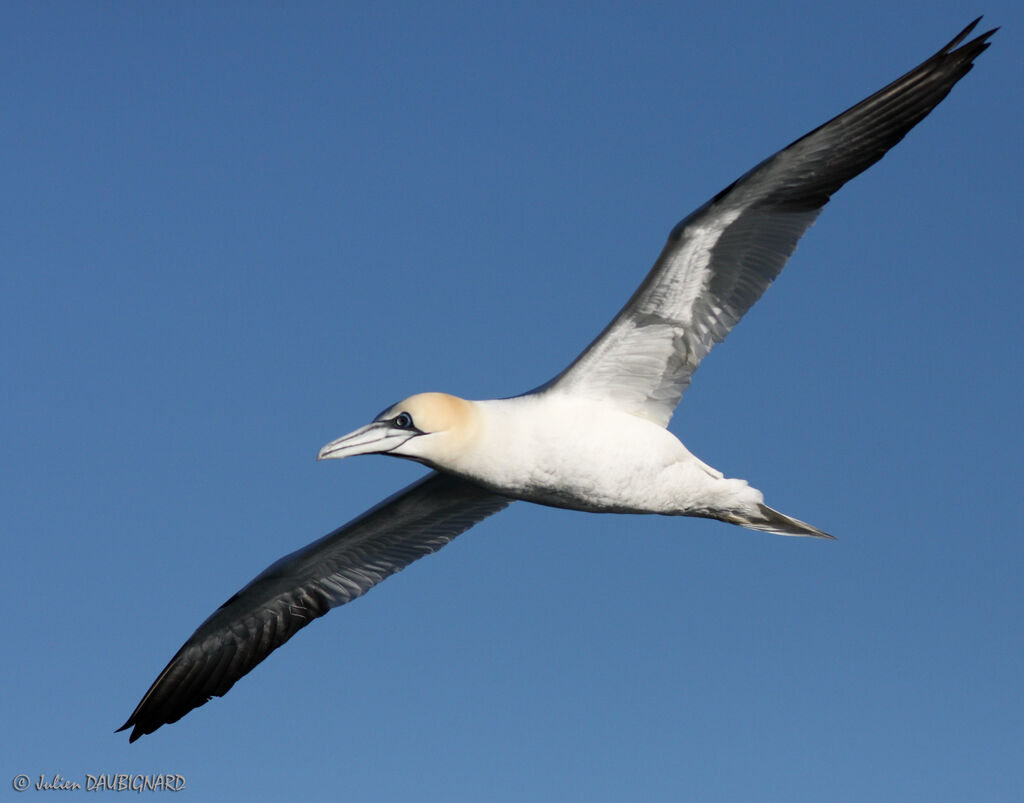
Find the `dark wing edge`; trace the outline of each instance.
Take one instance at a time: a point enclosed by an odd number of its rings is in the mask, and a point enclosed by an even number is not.
[[[436,551],[485,518],[505,508],[513,501],[453,476],[434,471],[338,529],[275,562],[220,607],[190,637],[156,679],[120,731],[133,727],[130,742],[182,717],[214,696],[223,696],[241,678],[306,625],[335,607],[345,604],[418,559]]]
[[[779,274],[804,233],[836,190],[879,160],[945,98],[955,84],[972,69],[974,60],[987,48],[995,27],[954,50],[979,24],[980,16],[929,59],[877,92],[797,140],[753,168],[675,226],[652,270],[618,315],[567,369],[535,392],[553,389],[611,399],[625,409],[667,424],[699,363],[729,332]]]

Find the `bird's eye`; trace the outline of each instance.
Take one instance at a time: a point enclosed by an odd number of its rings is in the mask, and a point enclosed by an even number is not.
[[[395,427],[402,429],[409,429],[413,427],[413,421],[411,416],[407,413],[403,412],[394,418],[393,423]]]

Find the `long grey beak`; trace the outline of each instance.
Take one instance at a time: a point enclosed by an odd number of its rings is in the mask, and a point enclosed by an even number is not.
[[[362,454],[387,453],[415,435],[407,430],[397,430],[391,426],[390,422],[373,422],[327,444],[318,453],[317,460],[338,459]]]

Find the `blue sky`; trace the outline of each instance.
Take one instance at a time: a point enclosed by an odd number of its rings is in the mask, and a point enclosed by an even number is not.
[[[641,4],[6,4],[0,27],[4,154],[0,343],[4,563],[3,785],[17,774],[181,773],[194,801],[339,796],[365,800],[1013,800],[1024,790],[1021,477],[1021,150],[1024,11],[1003,0],[979,8],[958,2]],[[419,466],[379,457],[315,464],[316,450],[409,393],[441,389],[474,399],[511,395],[550,379],[603,327],[647,271],[672,224],[764,157],[914,66],[981,12],[1003,31],[952,95],[882,162],[839,192],[774,287],[702,366],[671,427],[700,458],[763,489],[769,504],[838,535],[836,544],[769,536],[696,519],[587,515],[518,504],[298,635],[225,696],[132,745],[114,733],[174,651],[215,607],[273,560],[339,525],[422,473]]]

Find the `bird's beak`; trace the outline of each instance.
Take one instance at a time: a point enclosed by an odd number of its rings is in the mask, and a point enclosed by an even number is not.
[[[398,430],[392,427],[390,422],[373,422],[327,444],[318,453],[317,460],[340,458],[363,454],[386,453],[397,447],[414,435],[407,430]]]

